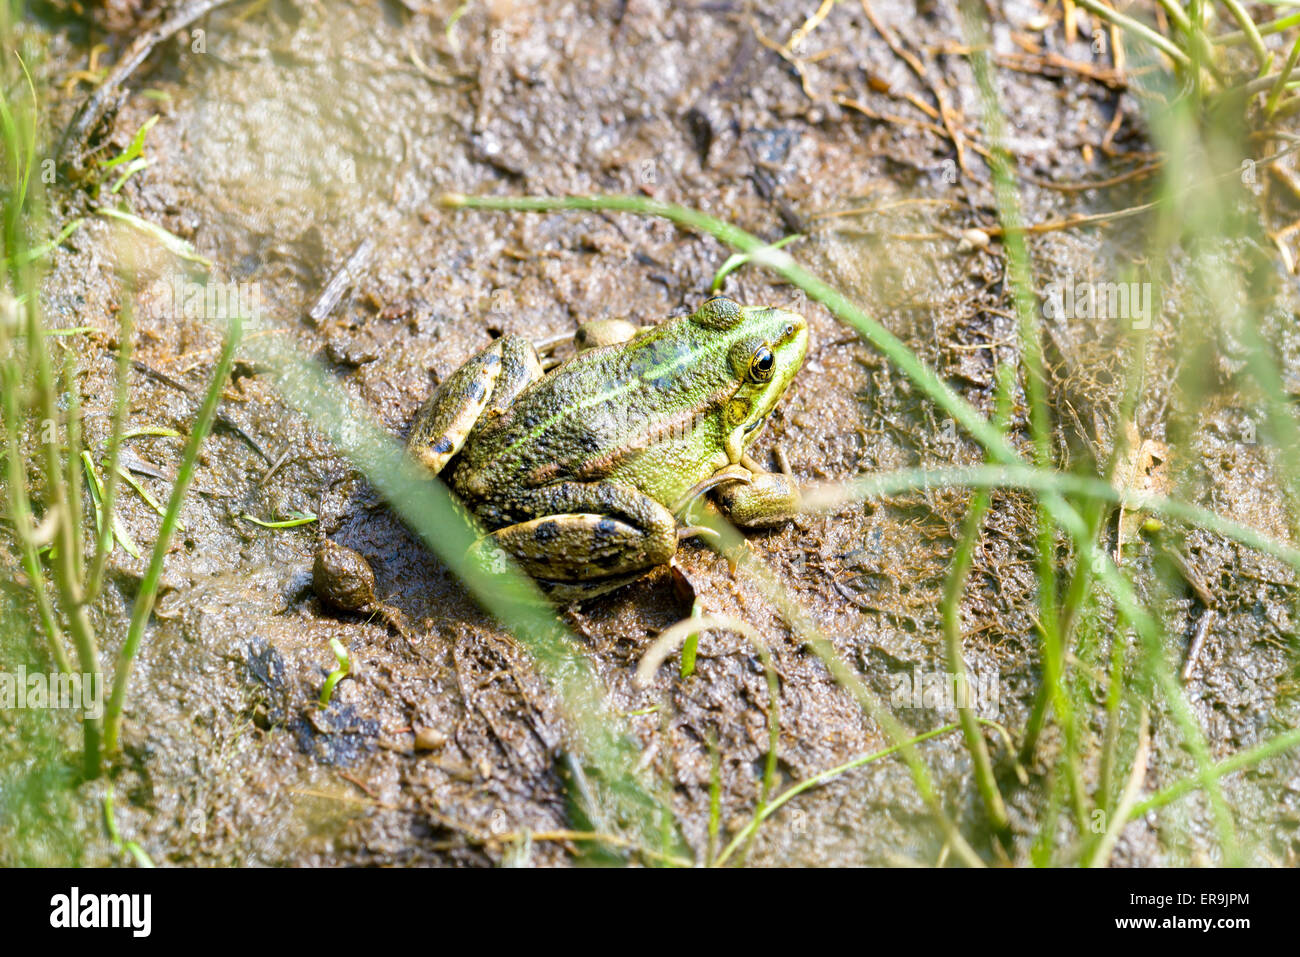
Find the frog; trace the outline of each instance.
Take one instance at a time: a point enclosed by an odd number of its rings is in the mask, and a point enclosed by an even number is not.
[[[716,294],[704,300],[694,312],[641,327],[624,320],[598,320],[577,330],[574,355],[545,371],[536,346],[520,334],[501,335],[445,378],[419,408],[406,439],[409,455],[430,476],[439,476],[485,531],[472,550],[478,560],[489,562],[495,546],[538,582],[553,601],[580,601],[617,589],[673,562],[680,540],[709,534],[705,527],[684,522],[695,502],[706,494],[741,528],[766,528],[790,521],[800,509],[799,488],[788,474],[764,470],[748,453],[801,368],[809,347],[808,322],[797,312],[771,306],[748,306]]]

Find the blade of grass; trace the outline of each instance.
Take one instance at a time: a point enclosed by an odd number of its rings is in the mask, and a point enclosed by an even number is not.
[[[152,869],[155,865],[148,855],[137,842],[123,839],[118,829],[115,816],[114,799],[112,786],[109,784],[103,800],[103,808],[105,828],[111,840],[124,852],[129,854],[139,867]]]
[[[1098,774],[1098,787],[1099,803],[1110,812],[1113,812],[1112,793],[1120,731],[1120,716],[1126,688],[1125,655],[1128,645],[1126,634],[1116,631],[1112,639],[1110,678],[1105,705],[1107,718],[1102,747],[1101,765]]]
[[[1213,765],[1208,772],[1180,780],[1160,790],[1144,800],[1133,805],[1125,816],[1127,821],[1135,820],[1157,809],[1164,807],[1229,774],[1252,767],[1261,762],[1300,745],[1300,729],[1293,729]]]
[[[753,646],[764,668],[768,690],[768,746],[759,800],[759,808],[764,805],[775,783],[780,739],[780,693],[779,680],[770,649],[758,631],[745,621],[730,616],[695,614],[694,609],[692,615],[664,630],[646,650],[639,661],[634,681],[638,687],[647,687],[652,683],[657,669],[668,656],[681,645],[684,660],[688,649],[702,631],[715,630],[730,631],[745,637]]]
[[[1250,45],[1262,73],[1267,71],[1271,57],[1254,22],[1238,0],[1221,0],[1242,29],[1247,41]]]
[[[73,220],[65,225],[55,237],[40,245],[27,250],[20,254],[19,265],[24,265],[41,260],[70,237],[84,222],[84,216]],[[93,331],[93,327],[79,327],[74,330],[53,330],[46,334],[55,335],[66,335],[84,331]],[[0,260],[0,266],[8,265],[8,260]]]
[[[1002,487],[1096,499],[1137,511],[1145,511],[1201,528],[1276,558],[1300,573],[1300,550],[1277,540],[1251,527],[1223,517],[1210,510],[1159,494],[1119,490],[1102,479],[1022,465],[979,465],[940,468],[908,469],[875,474],[841,483],[827,483],[810,487],[803,496],[803,511],[807,513],[836,510],[851,502],[880,498],[912,491],[958,487],[983,488]]]
[[[31,112],[18,119],[10,109],[6,85],[0,85],[0,132],[11,154],[15,200],[5,205],[6,219],[16,223],[24,212],[36,151],[37,122],[36,114],[39,102],[31,76],[22,57],[14,53],[15,59],[21,68],[31,100]]]
[[[1012,159],[1005,146],[1005,118],[993,82],[988,49],[991,39],[983,10],[968,0],[962,4],[964,28],[970,53],[968,57],[980,95],[984,125],[992,145],[989,159],[1007,263],[1007,280],[1016,313],[1035,464],[1042,470],[1052,465],[1052,430],[1041,336],[1032,283],[1032,270],[1024,231]],[[1065,734],[1064,754],[1077,823],[1081,833],[1086,831],[1088,810],[1078,758],[1078,735],[1073,706],[1066,691],[1065,656],[1058,605],[1055,530],[1045,501],[1037,502],[1037,563],[1039,627],[1043,638],[1044,681]]]
[[[455,9],[447,21],[444,31],[448,43],[453,51],[459,51],[460,43],[455,34],[455,28],[460,20],[472,7],[474,0],[463,0]]]
[[[752,254],[742,253],[737,253],[728,258],[716,272],[710,288],[715,292],[721,289],[726,276],[747,263],[753,258]],[[786,236],[764,248],[773,251],[780,249],[794,241],[803,238],[802,234],[795,234]]]
[[[980,490],[969,509],[959,537],[942,595],[941,606],[948,673],[953,675],[957,691],[958,713],[966,746],[971,758],[977,787],[985,806],[990,825],[996,831],[1005,831],[1009,824],[1006,808],[997,784],[987,746],[978,725],[977,717],[971,707],[963,705],[969,680],[963,654],[959,609],[961,598],[991,498],[989,490]],[[1014,371],[1009,365],[1000,365],[997,371],[996,423],[1005,430],[1010,410]]]
[[[107,536],[107,544],[97,549],[96,556],[101,555],[107,556],[111,552],[113,540],[120,542],[125,550],[135,558],[140,558],[140,552],[133,539],[116,514],[108,508],[104,486],[94,466],[93,460],[89,451],[83,450],[80,457],[88,478],[92,501],[95,509],[97,533],[100,538]]]
[[[351,671],[351,662],[347,650],[337,638],[330,638],[329,643],[338,665],[329,675],[319,694],[318,705],[322,709],[328,708],[334,689],[341,680],[349,675]]]
[[[1280,17],[1257,26],[1257,35],[1262,37],[1282,32],[1300,24],[1300,12]],[[1211,37],[1211,42],[1220,45],[1234,45],[1246,42],[1254,42],[1245,30]]]
[[[1300,37],[1297,37],[1290,51],[1283,67],[1279,72],[1267,99],[1265,109],[1265,118],[1272,118],[1277,109],[1281,97],[1287,88],[1287,84],[1296,65],[1297,60],[1300,56]]]
[[[212,261],[196,253],[191,244],[158,225],[143,219],[129,212],[109,207],[101,207],[96,209],[97,214],[123,222],[140,232],[152,238],[174,255],[184,260],[194,262],[206,268],[212,267]]]
[[[143,152],[144,142],[148,133],[160,119],[159,114],[154,114],[145,121],[137,131],[128,147],[116,156],[101,164],[102,170],[110,170],[117,166],[139,158]]]
[[[42,570],[26,469],[20,452],[19,437],[27,412],[18,398],[28,379],[26,369],[33,370],[36,411],[53,432],[58,419],[54,412],[54,384],[38,309],[38,282],[26,236],[39,233],[41,226],[40,208],[29,210],[27,201],[38,136],[38,99],[31,76],[21,56],[3,60],[4,73],[0,87],[0,131],[9,159],[5,170],[8,201],[3,204],[3,266],[8,278],[7,291],[0,294],[2,333],[7,347],[17,349],[11,335],[23,334],[27,345],[25,369],[5,351],[5,407],[8,487],[6,499],[23,552],[23,561],[56,665],[66,673],[71,664]],[[44,443],[41,458],[47,486],[53,486],[52,501],[46,502],[45,519],[55,523],[54,532],[67,547],[66,491],[59,476],[57,438],[43,431],[52,440]],[[94,638],[86,616],[71,615],[69,623],[72,639],[84,671],[96,671]],[[83,771],[90,777],[98,770],[98,724],[90,719],[84,725]],[[30,98],[30,110],[15,112],[10,106],[9,89],[18,83],[11,66],[19,64]],[[61,565],[53,576],[56,590],[64,602],[78,597]],[[8,6],[0,24],[6,47],[14,34]],[[61,556],[71,559],[71,547],[58,550]]]
[[[918,793],[930,811],[949,848],[969,867],[983,867],[983,861],[961,834],[943,806],[928,770],[909,740],[914,734],[890,712],[865,685],[778,576],[748,545],[743,535],[714,508],[709,507],[699,519],[699,523],[710,528],[716,537],[709,542],[744,574],[751,577],[801,641],[818,656],[836,683],[849,692],[867,717],[877,725],[899,748]]]
[[[121,478],[128,483],[159,516],[165,516],[165,510],[140,482],[123,466],[119,465],[117,470]],[[178,519],[176,527],[181,530],[185,530],[185,524]]]
[[[1181,686],[1174,678],[1175,670],[1169,666],[1162,642],[1163,630],[1139,602],[1131,585],[1120,573],[1105,553],[1098,551],[1089,541],[1085,560],[1099,562],[1102,578],[1116,602],[1119,614],[1135,626],[1145,655],[1142,664],[1166,699],[1179,732],[1199,768],[1198,778],[1203,781],[1214,813],[1218,837],[1229,863],[1235,862],[1236,852],[1235,828],[1230,811],[1215,778],[1211,777],[1212,764],[1208,744]]]
[[[716,858],[721,821],[721,760],[716,733],[710,732],[707,738],[707,743],[710,759],[709,798],[709,809],[707,829],[706,866],[711,866]]]
[[[64,417],[64,430],[66,438],[66,447],[63,457],[65,474],[64,481],[68,490],[69,522],[74,530],[71,540],[73,545],[73,569],[77,582],[83,582],[85,569],[84,544],[82,531],[84,518],[81,453],[82,449],[80,388],[76,377],[74,356],[70,349],[64,352],[62,379],[67,399]]]
[[[1080,6],[1137,37],[1164,53],[1177,65],[1189,69],[1193,66],[1191,59],[1184,51],[1165,37],[1143,23],[1116,11],[1095,0],[1073,0]]]
[[[169,427],[157,426],[148,426],[144,427],[134,428],[123,433],[123,440],[127,439],[145,436],[150,437],[173,437],[177,438],[181,437],[181,433],[176,430]]]
[[[17,360],[6,358],[0,365],[0,397],[4,414],[6,445],[5,465],[6,475],[6,504],[10,522],[19,541],[24,569],[27,575],[42,627],[59,671],[66,673],[72,671],[64,635],[55,616],[33,534],[35,525],[28,493],[28,476],[19,445],[22,415],[19,399],[22,387]],[[9,322],[7,317],[0,317],[0,349],[7,353],[12,344],[8,337]]]
[[[282,520],[264,520],[245,513],[240,517],[244,520],[268,529],[285,529],[299,527],[317,521],[318,517],[313,514],[294,511],[290,513],[290,517]]]
[[[687,636],[682,649],[680,665],[680,677],[684,679],[689,678],[694,672],[698,648],[699,632],[695,631]],[[700,619],[704,613],[701,605],[697,599],[692,605],[691,618]]]
[[[133,664],[156,598],[166,553],[179,518],[179,513],[194,474],[200,449],[211,428],[222,393],[234,362],[235,352],[242,335],[242,319],[237,316],[231,319],[218,360],[181,457],[181,461],[164,516],[133,606],[131,622],[115,668],[112,692],[105,711],[105,743],[109,753],[116,753],[120,745],[120,732],[126,693]]]
[[[912,737],[906,741],[854,759],[805,779],[789,787],[768,804],[756,812],[754,816],[732,839],[714,861],[714,866],[723,867],[738,848],[748,841],[763,823],[785,804],[795,797],[859,767],[898,753],[906,747],[912,747],[955,730],[959,727],[954,723]]]
[[[1116,570],[1109,557],[1089,540],[1087,527],[1079,516],[1062,511],[1058,517],[1081,551],[1081,560],[1094,563],[1101,580],[1118,604],[1120,613],[1137,628],[1154,681],[1169,701],[1174,718],[1203,775],[1208,774],[1209,752],[1202,733],[1196,723],[1181,687],[1174,681],[1161,642],[1159,626],[1139,603],[1131,586]],[[1221,839],[1229,851],[1232,844],[1232,826],[1229,812],[1213,780],[1207,778],[1206,783],[1216,815]],[[1080,487],[1109,490],[1110,495],[1119,495],[1116,491],[1098,480],[1090,480],[1077,476],[1041,474],[1025,482],[1043,487],[1051,483],[1080,483]],[[1272,546],[1268,550],[1292,564],[1300,560],[1295,550],[1269,541],[1255,543]],[[978,473],[987,467],[973,467],[968,469],[940,470],[952,473]],[[996,467],[982,474],[988,479],[998,472],[1012,473],[1017,470]],[[1255,538],[1259,533],[1238,527],[1241,537]],[[1187,512],[1193,509],[1180,505],[1171,512]],[[925,481],[917,482],[918,474],[913,472],[912,488]],[[1234,524],[1213,517],[1220,526]],[[971,484],[964,482],[935,482],[934,484]],[[806,506],[813,496],[805,496]],[[853,485],[865,485],[869,479]]]
[[[1051,796],[1045,803],[1044,809],[1038,823],[1039,829],[1030,850],[1030,861],[1032,866],[1041,868],[1053,866],[1058,845],[1058,824],[1060,808],[1064,806],[1064,802],[1068,785],[1063,776],[1054,768],[1049,770],[1045,791]]]
[[[1145,366],[1150,330],[1146,328],[1129,328],[1127,338],[1128,352],[1123,394],[1112,426],[1113,444],[1101,473],[1107,485],[1114,485],[1116,468],[1128,452],[1128,424],[1134,421],[1135,409],[1145,381]],[[1065,647],[1068,651],[1080,611],[1089,599],[1094,581],[1092,567],[1089,563],[1075,562],[1062,614],[1062,633]],[[1046,719],[1049,697],[1044,691],[1037,698],[1027,724],[1020,760],[1028,762],[1035,752],[1038,736]],[[1096,543],[1102,532],[1103,522],[1110,514],[1113,507],[1099,499],[1088,499],[1082,511],[1088,524],[1090,540]],[[1173,208],[1170,204],[1161,208],[1150,248],[1168,251],[1167,230]],[[1101,776],[1102,785],[1098,790],[1104,806],[1109,806],[1109,788],[1105,783],[1108,779],[1103,772]],[[1161,301],[1161,293],[1154,294],[1155,301]]]
[[[136,173],[152,165],[153,160],[146,158],[138,158],[126,167],[110,188],[108,192],[112,195],[118,194],[129,179]]]
[[[98,674],[100,670],[97,640],[84,598],[82,582],[75,564],[77,549],[75,541],[83,530],[73,522],[64,464],[60,459],[60,443],[56,440],[43,442],[46,492],[49,498],[48,508],[56,518],[55,540],[57,547],[52,572],[82,673]],[[61,420],[56,407],[54,378],[42,322],[38,310],[38,297],[32,296],[25,303],[28,354],[34,367],[38,414],[51,428]],[[83,713],[83,748],[82,773],[88,780],[98,777],[102,770],[101,721]],[[16,284],[21,288],[35,288],[28,276],[26,282]]]
[[[129,398],[129,374],[134,332],[132,286],[128,284],[126,294],[122,296],[119,312],[118,348],[115,391],[106,462],[106,479],[102,493],[104,511],[117,523],[116,508],[121,470],[119,464]],[[87,600],[92,601],[100,594],[112,536],[117,533],[116,523],[113,528],[104,527],[100,529],[86,585]],[[129,538],[122,543],[135,558],[140,556],[134,544],[127,546]]]
[[[1146,772],[1150,748],[1149,721],[1147,709],[1144,703],[1140,708],[1138,742],[1129,779],[1106,829],[1088,863],[1088,867],[1100,867],[1108,865],[1112,851],[1126,821],[1128,812],[1136,802]]]

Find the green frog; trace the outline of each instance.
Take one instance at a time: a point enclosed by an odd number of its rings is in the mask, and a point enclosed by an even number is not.
[[[495,543],[558,600],[579,600],[613,590],[674,559],[679,540],[708,530],[679,523],[695,499],[707,492],[741,527],[763,527],[787,520],[799,509],[799,491],[788,476],[765,471],[746,453],[803,363],[810,338],[802,316],[778,308],[746,306],[715,295],[691,314],[639,329],[625,322],[605,320],[579,329],[575,356],[547,373],[532,342],[513,334],[500,337],[447,377],[419,409],[407,441],[411,455],[432,474],[440,475],[489,532],[475,549]]]

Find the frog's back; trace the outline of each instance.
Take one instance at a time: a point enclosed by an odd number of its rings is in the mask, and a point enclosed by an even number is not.
[[[702,357],[711,344],[680,319],[656,328],[630,344],[616,344],[583,352],[528,388],[506,411],[483,420],[473,432],[451,480],[458,493],[473,503],[506,502],[516,492],[569,480],[584,481],[623,480],[662,500],[677,487],[688,488],[718,467],[710,456],[700,456],[696,435],[719,426],[709,424],[734,388],[734,383],[719,382],[707,373],[719,364]]]

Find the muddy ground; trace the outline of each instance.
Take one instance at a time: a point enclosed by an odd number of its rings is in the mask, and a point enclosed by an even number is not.
[[[801,46],[803,75],[764,41],[784,43],[810,12],[808,3],[472,3],[448,34],[454,3],[272,1],[226,6],[153,54],[94,143],[115,154],[155,112],[145,154],[154,161],[121,191],[134,213],[189,241],[213,263],[209,280],[253,283],[270,323],[400,436],[432,384],[503,332],[544,339],[606,315],[648,322],[694,309],[729,252],[714,240],[631,214],[527,215],[444,211],[441,193],[642,193],[716,213],[769,240],[803,231],[791,252],[874,314],[981,410],[992,411],[994,361],[1018,358],[1001,243],[962,245],[962,230],[996,223],[977,97],[955,3],[875,1],[871,9],[901,50],[916,54],[935,87],[922,83],[855,2],[841,2]],[[114,776],[119,827],[162,864],[495,864],[520,854],[499,836],[571,827],[558,757],[564,730],[555,699],[530,662],[314,429],[278,397],[263,369],[241,362],[222,409],[247,437],[221,429],[210,438],[164,574],[165,591],[133,677],[124,759]],[[707,844],[712,741],[719,755],[723,838],[752,815],[767,747],[765,674],[744,638],[706,633],[694,677],[680,679],[673,659],[650,690],[633,688],[633,669],[655,634],[689,611],[666,573],[565,613],[671,800],[687,845],[702,857]],[[970,494],[950,489],[851,506],[750,540],[868,686],[888,700],[896,676],[943,668],[938,597]],[[1151,151],[1138,103],[1084,34],[1067,44],[1056,12],[1046,30],[1032,30],[1037,3],[993,4],[998,74],[1027,222],[1124,207],[1144,198],[1143,177],[1101,191],[1043,187],[1103,179],[1143,166]],[[800,481],[831,480],[913,465],[979,461],[978,451],[857,335],[760,269],[730,275],[724,291],[742,301],[793,304],[809,318],[814,342],[806,365],[756,451],[767,462],[779,446]],[[1294,578],[1279,564],[1205,533],[1190,532],[1183,548],[1220,603],[1189,692],[1215,757],[1223,758],[1297,724]],[[119,292],[114,266],[128,236],[142,270],[137,359],[198,393],[216,360],[220,325],[174,315],[165,289],[183,263],[94,214],[52,257],[47,309],[52,325],[96,329],[75,339],[88,439],[106,436]],[[704,608],[749,621],[772,648],[781,681],[780,777],[790,783],[889,744],[754,585],[707,548],[688,542],[678,561]],[[947,860],[942,840],[901,762],[882,760],[800,796],[761,828],[747,859],[754,864],[891,864]],[[961,609],[969,667],[1001,690],[988,712],[1019,737],[1040,680],[1031,507],[1019,495],[997,494]],[[1242,437],[1249,406],[1228,372],[1191,436],[1164,434],[1186,357],[1174,345],[1180,317],[1161,314],[1137,427],[1144,438],[1184,441],[1194,499],[1288,540],[1293,534],[1268,455]],[[1117,363],[1113,328],[1077,320],[1047,324],[1061,449],[1109,445]],[[1300,759],[1286,757],[1225,782],[1251,861],[1296,863]],[[44,7],[39,25],[56,129],[90,88],[69,79],[96,42],[121,50],[147,15],[111,7],[78,20]],[[373,564],[381,596],[413,623],[409,641],[382,622],[326,610],[310,590],[311,557],[322,535],[359,551]],[[1206,803],[1197,795],[1125,829],[1114,860],[1145,865],[1217,861]],[[1032,236],[1038,279],[1111,275],[1144,248],[1140,225]],[[1007,859],[1023,861],[1042,820],[1057,737],[1050,729],[1021,786],[1002,738],[988,735],[1013,818]],[[945,735],[922,748],[945,805],[989,862],[997,861],[959,735]],[[125,860],[100,827],[97,784],[78,791],[66,842],[50,840],[48,857],[95,865]],[[132,378],[129,426],[189,429],[195,401],[155,376]],[[100,633],[115,654],[144,563],[116,550]],[[1188,771],[1167,715],[1157,711],[1148,792]],[[306,315],[331,277],[365,239],[374,251],[356,282],[320,322]],[[130,448],[165,475],[143,483],[165,498],[182,440],[143,437]],[[339,638],[360,666],[323,713],[313,704],[333,660],[328,639]],[[1181,656],[1203,609],[1185,587],[1160,607]],[[1277,280],[1272,342],[1295,358],[1294,281]],[[153,542],[159,518],[135,493],[124,492],[120,517],[138,542]],[[85,213],[88,189],[61,183],[50,191],[55,222]],[[526,859],[547,866],[576,860],[563,840],[534,840]],[[952,720],[941,708],[895,709],[918,732]],[[271,531],[243,518],[281,519],[295,509],[319,515],[316,524]],[[915,103],[935,104],[939,89],[963,149]],[[1095,66],[1094,76],[1051,66],[1050,56]],[[1139,541],[1129,560],[1152,564],[1152,547]]]

